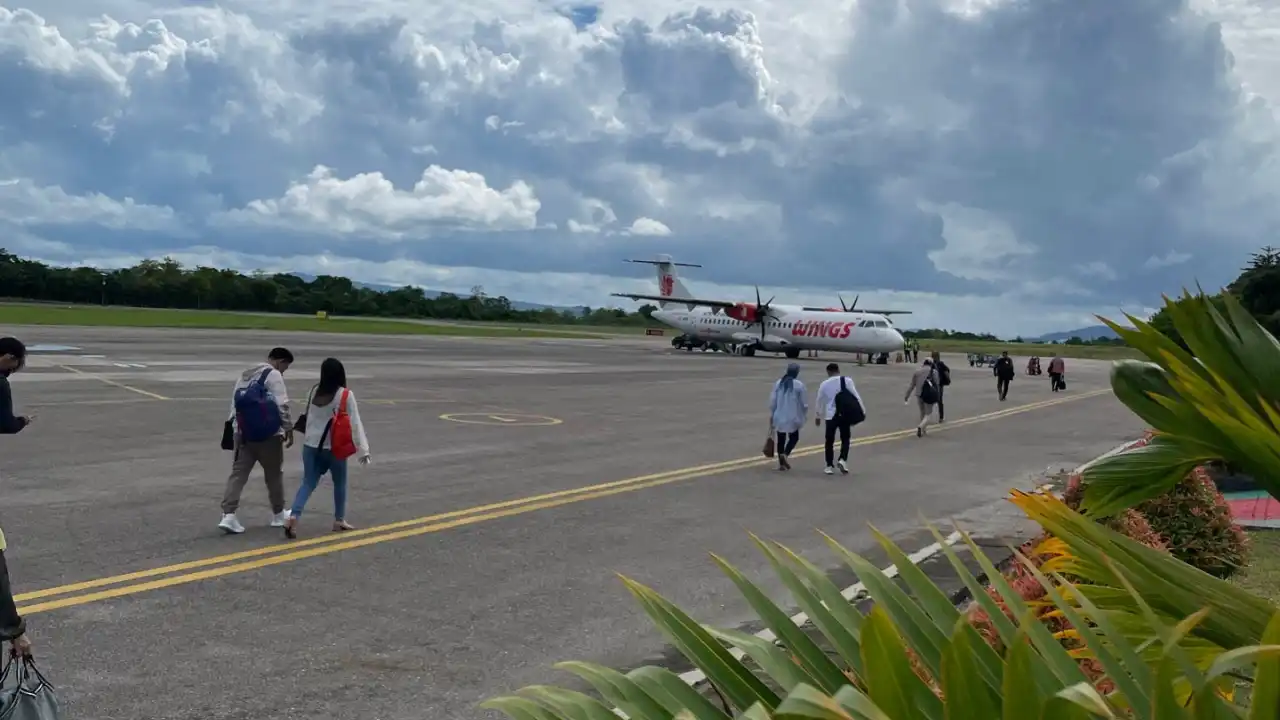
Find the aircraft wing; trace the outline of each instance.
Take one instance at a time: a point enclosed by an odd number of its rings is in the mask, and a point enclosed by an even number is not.
[[[810,312],[830,312],[863,313],[883,315],[887,316],[901,314],[912,314],[913,311],[901,310],[862,309],[864,308],[840,310],[840,308],[808,307],[803,307],[802,310]]]
[[[734,307],[739,303],[729,301],[674,297],[639,294],[617,293],[611,293],[612,296],[629,298],[636,301],[645,300],[663,303],[671,303],[702,306],[727,309]]]

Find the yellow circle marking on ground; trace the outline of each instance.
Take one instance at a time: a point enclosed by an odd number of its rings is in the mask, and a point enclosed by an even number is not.
[[[505,426],[549,426],[561,424],[563,420],[547,416],[518,413],[498,413],[449,413],[438,416],[443,420],[465,424],[471,424]]]

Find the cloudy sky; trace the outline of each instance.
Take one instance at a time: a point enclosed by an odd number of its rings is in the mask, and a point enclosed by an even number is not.
[[[830,302],[838,291],[863,294],[861,304],[914,309],[913,324],[1028,335],[1092,324],[1092,313],[1142,312],[1186,284],[1222,285],[1279,226],[1280,5],[1270,0],[772,0],[602,0],[598,5],[512,0],[437,3],[356,0],[0,0],[0,246],[47,262],[113,265],[167,253],[185,262],[346,275],[358,280],[464,291],[479,283],[491,294],[558,304],[606,304],[611,291],[654,291],[653,274],[619,261],[664,252],[705,266],[686,275],[698,295],[745,299],[755,282],[782,301]]]

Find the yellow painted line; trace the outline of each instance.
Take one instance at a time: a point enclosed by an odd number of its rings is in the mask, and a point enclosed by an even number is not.
[[[253,570],[274,565],[446,530],[478,523],[724,473],[773,462],[761,457],[750,457],[657,473],[589,486],[522,498],[402,521],[349,532],[270,546],[15,595],[15,602],[36,600],[167,575],[172,576],[19,607],[23,614],[45,612]],[[1110,393],[1109,388],[1024,405],[953,421],[937,426],[936,431],[971,425]],[[914,428],[854,439],[851,445],[864,446],[914,436]],[[806,456],[823,452],[822,444],[798,449],[792,456]]]
[[[70,366],[60,365],[59,367],[71,373],[95,379],[106,384],[126,390],[158,400],[169,400],[167,397],[128,385],[91,373],[86,372]]]

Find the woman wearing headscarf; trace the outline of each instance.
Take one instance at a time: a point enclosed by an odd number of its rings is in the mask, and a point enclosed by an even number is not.
[[[798,378],[800,365],[794,362],[789,364],[785,373],[774,385],[770,399],[771,429],[776,432],[777,454],[780,470],[787,470],[791,468],[788,458],[798,443],[800,429],[808,413],[805,385]]]

